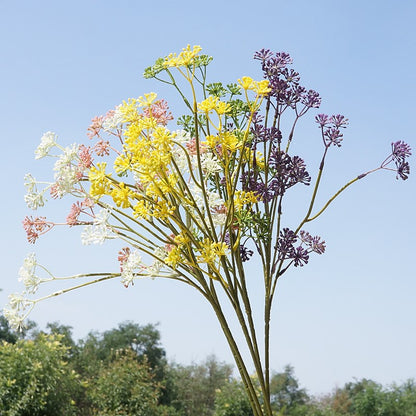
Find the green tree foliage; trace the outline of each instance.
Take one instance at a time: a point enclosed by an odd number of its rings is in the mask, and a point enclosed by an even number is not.
[[[232,366],[230,365],[218,362],[215,357],[210,356],[203,364],[192,364],[187,366],[177,365],[172,367],[170,371],[173,376],[175,389],[174,395],[176,399],[172,400],[172,405],[184,416],[210,416],[214,414],[215,405],[216,391],[221,388],[230,380],[232,373]]]
[[[389,388],[385,388],[380,384],[370,380],[364,379],[355,383],[348,383],[345,388],[350,394],[352,405],[352,411],[358,416],[364,416],[370,414],[381,416],[412,416],[416,415],[416,407],[414,407],[416,400],[416,393],[415,386],[407,383],[407,389],[393,385]]]
[[[215,416],[253,416],[253,412],[249,400],[242,384],[242,383],[236,380],[231,380],[223,385],[222,389],[217,389],[215,400]]]
[[[342,388],[335,391],[332,395],[321,401],[320,406],[322,412],[322,416],[393,416],[416,416],[416,386],[414,381],[410,380],[400,385],[395,385],[384,387],[382,385],[371,380],[363,379],[358,381],[348,383]]]
[[[297,380],[294,375],[294,367],[287,365],[282,373],[274,373],[271,379],[270,389],[271,391],[271,402],[274,413],[279,416],[301,416],[312,415],[311,411],[314,409],[310,399],[305,390],[300,388]],[[216,399],[216,411],[215,416],[251,416],[252,414],[248,399],[244,391],[242,383],[234,380],[225,385],[217,394]]]
[[[62,336],[61,343],[68,348],[68,354],[71,356],[77,353],[77,346],[72,336],[72,326],[63,325],[58,322],[53,322],[46,324],[47,332],[52,335],[58,335]]]
[[[166,366],[165,352],[160,343],[160,333],[156,327],[150,324],[143,326],[130,322],[126,322],[119,324],[118,328],[101,333],[95,332],[91,332],[84,340],[79,343],[80,354],[81,356],[79,361],[80,369],[88,370],[88,364],[93,360],[100,362],[108,362],[112,360],[116,352],[122,350],[131,349],[135,354],[139,362],[143,362],[145,360],[152,369],[158,379],[163,378],[164,367]]]
[[[123,322],[116,328],[101,333],[97,332],[92,332],[83,340],[78,343],[77,348],[77,354],[73,357],[74,367],[82,376],[86,380],[97,377],[102,368],[108,366],[120,352],[128,350],[132,351],[137,362],[146,364],[150,369],[155,380],[160,384],[161,392],[159,399],[161,405],[169,405],[172,394],[172,381],[166,371],[167,362],[165,357],[166,353],[160,342],[160,333],[156,326],[150,324],[142,326],[132,322]]]
[[[39,331],[34,323],[23,335],[25,339],[18,339],[18,335],[11,331],[6,321],[0,316],[0,416],[11,416],[110,416],[115,415],[178,416],[252,416],[252,411],[241,381],[232,378],[232,366],[217,361],[216,357],[210,357],[202,364],[180,365],[167,363],[165,351],[161,346],[159,330],[153,325],[142,326],[129,322],[122,323],[116,328],[102,333],[92,332],[82,341],[75,342],[72,336],[72,328],[55,322],[48,324],[45,331]],[[327,395],[319,398],[309,397],[304,389],[300,388],[292,366],[286,366],[283,372],[273,374],[271,380],[271,391],[273,411],[276,416],[416,416],[416,385],[413,379],[399,385],[385,386],[367,379],[351,382]]]
[[[63,416],[76,414],[75,402],[72,398],[76,396],[80,387],[78,377],[68,366],[65,360],[67,356],[67,348],[61,344],[61,337],[42,334],[35,340],[20,340],[13,344],[4,341],[0,347],[0,414],[6,416]]]
[[[282,373],[277,373],[273,374],[270,384],[272,409],[277,412],[283,415],[289,415],[294,414],[294,409],[303,405],[309,400],[308,396],[305,390],[300,388],[297,380],[294,375],[294,368],[288,364]]]
[[[158,407],[158,400],[160,392],[160,386],[154,380],[149,367],[146,362],[139,363],[134,353],[130,350],[126,350],[117,352],[117,357],[100,371],[97,379],[90,385],[90,396],[97,414],[104,416],[122,415],[131,416],[155,416],[160,414]]]

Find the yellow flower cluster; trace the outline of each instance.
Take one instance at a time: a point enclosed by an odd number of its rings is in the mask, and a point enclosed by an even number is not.
[[[271,90],[269,86],[269,81],[267,80],[258,81],[254,81],[251,77],[245,76],[240,79],[238,79],[238,83],[245,91],[250,90],[254,91],[258,96],[264,96],[268,94]]]
[[[191,49],[190,45],[187,45],[187,47],[182,49],[183,50],[179,54],[173,53],[169,54],[165,59],[164,64],[165,67],[177,67],[188,66],[192,64],[195,58],[202,49],[199,45],[196,45]]]
[[[107,175],[105,172],[107,163],[103,162],[101,163],[97,163],[96,167],[92,166],[90,170],[88,175],[90,184],[91,184],[90,189],[90,196],[94,197],[99,198],[103,195],[107,194],[110,190],[111,185],[111,181],[109,178],[111,174]]]
[[[111,193],[113,200],[116,204],[118,207],[127,208],[130,206],[129,197],[135,196],[134,195],[134,193],[128,188],[127,188],[123,182],[118,183],[115,187],[114,187]]]
[[[252,191],[247,192],[245,191],[236,191],[234,195],[234,205],[237,211],[241,210],[242,209],[244,205],[257,203],[259,200],[257,195]]]
[[[189,238],[186,233],[182,232],[174,237],[174,241],[176,245],[173,245],[171,249],[165,259],[164,258],[165,263],[174,268],[176,268],[178,264],[182,261],[183,261],[183,257],[181,253],[183,247],[187,245],[190,241]]]
[[[167,264],[171,267],[175,269],[180,262],[181,260],[181,250],[179,246],[174,246],[169,252],[164,261]]]
[[[157,97],[157,94],[153,92],[145,94],[144,95],[144,99],[141,95],[138,99],[139,105],[141,107],[148,107],[154,102]]]
[[[211,241],[210,239],[206,238],[202,243],[199,250],[200,254],[198,257],[198,261],[205,263],[209,265],[214,266],[217,261],[222,256],[226,255],[228,248],[227,244],[224,242],[218,242],[216,243]]]
[[[114,161],[113,170],[121,176],[133,173],[140,184],[142,192],[127,186],[122,182],[110,179],[111,174],[106,174],[106,163],[100,163],[90,168],[89,174],[90,188],[90,195],[98,199],[104,195],[110,196],[118,207],[125,208],[132,208],[134,216],[148,219],[152,216],[160,219],[165,220],[175,212],[175,207],[166,195],[174,188],[177,182],[177,176],[170,171],[169,167],[172,157],[172,148],[174,144],[172,140],[177,134],[171,132],[164,126],[159,124],[155,118],[147,116],[139,111],[140,107],[150,108],[156,98],[156,93],[150,93],[136,99],[129,99],[117,107],[117,112],[123,119],[124,137],[123,148]]]
[[[198,110],[203,113],[207,114],[212,111],[215,111],[218,115],[222,115],[228,113],[231,109],[230,105],[229,104],[222,101],[220,101],[218,97],[208,96],[208,98],[204,100],[200,103],[198,105]]]
[[[212,149],[216,149],[216,146],[221,145],[223,149],[233,152],[237,151],[241,147],[241,143],[237,137],[233,132],[229,131],[222,131],[216,136],[211,135],[206,137],[206,144]]]
[[[122,118],[123,122],[128,123],[132,123],[138,121],[139,117],[140,117],[138,109],[139,103],[138,99],[129,98],[127,102],[123,101],[121,105],[119,105],[117,109],[118,111],[122,116]]]

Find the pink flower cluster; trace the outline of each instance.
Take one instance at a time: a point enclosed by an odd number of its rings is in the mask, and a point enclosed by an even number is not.
[[[54,227],[55,224],[46,221],[46,217],[38,217],[34,218],[31,216],[26,216],[23,221],[23,225],[25,232],[26,230],[27,238],[29,243],[34,244],[40,235],[44,234]]]
[[[164,99],[154,102],[150,107],[143,110],[143,114],[147,117],[152,117],[156,119],[158,124],[167,125],[168,121],[173,120],[172,112],[168,112],[168,104]]]
[[[91,208],[94,206],[94,202],[91,199],[87,198],[81,202],[77,201],[77,202],[72,204],[71,210],[66,219],[66,224],[72,226],[86,223],[84,222],[80,222],[78,219],[79,215],[82,213],[89,215],[92,215],[92,210],[91,213],[86,212],[85,209]]]

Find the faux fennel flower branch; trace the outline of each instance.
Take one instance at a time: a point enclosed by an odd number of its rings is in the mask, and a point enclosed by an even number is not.
[[[53,198],[76,197],[64,224],[70,227],[82,226],[82,244],[101,244],[108,239],[121,239],[124,245],[118,253],[119,272],[84,274],[57,278],[37,262],[33,253],[26,258],[18,274],[26,287],[24,293],[10,295],[10,302],[3,312],[14,328],[20,328],[28,314],[39,301],[104,280],[119,278],[127,288],[137,279],[148,277],[174,279],[194,287],[211,304],[231,349],[255,415],[272,415],[270,400],[270,316],[278,279],[292,266],[299,267],[307,264],[311,253],[323,254],[326,242],[302,229],[305,225],[320,216],[337,196],[353,183],[378,170],[393,170],[401,180],[408,178],[410,147],[402,141],[393,142],[390,155],[378,167],[358,176],[339,189],[324,205],[316,210],[315,203],[327,155],[331,147],[340,147],[348,121],[344,116],[319,114],[315,118],[321,132],[323,154],[305,216],[301,216],[295,231],[283,226],[283,203],[289,189],[298,184],[311,185],[311,179],[303,159],[289,154],[297,122],[312,109],[319,108],[321,101],[318,93],[301,87],[299,74],[288,67],[293,62],[288,54],[261,49],[253,57],[261,63],[264,79],[259,81],[243,75],[235,84],[207,83],[207,67],[213,58],[201,54],[201,47],[188,45],[182,52],[158,59],[155,64],[145,70],[144,76],[173,85],[190,112],[177,119],[182,130],[170,130],[167,126],[173,118],[166,102],[154,93],[126,100],[105,115],[93,118],[87,134],[93,144],[61,147],[54,132],[46,132],[35,152],[36,160],[50,155],[56,157],[54,180],[49,183],[39,182],[29,174],[25,177],[27,206],[35,210],[45,204],[47,192]],[[261,262],[264,290],[264,327],[260,334],[254,324],[245,266],[256,252]],[[224,310],[224,302],[229,302],[237,318],[255,369],[256,382],[250,374]],[[30,244],[59,224],[37,217],[25,217],[23,222]],[[84,279],[81,283],[40,298],[33,298],[40,285],[51,280]],[[295,119],[286,133],[283,119],[291,111]],[[184,78],[191,91],[190,98],[184,93],[177,80]],[[38,277],[37,270],[45,273],[46,277]]]

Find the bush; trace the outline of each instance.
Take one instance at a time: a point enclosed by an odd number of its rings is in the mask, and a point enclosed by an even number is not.
[[[134,353],[129,350],[119,352],[119,357],[101,369],[97,379],[90,387],[90,397],[95,409],[100,416],[126,415],[131,416],[153,416],[160,415],[158,407],[158,401],[160,393],[160,389],[158,385],[153,379],[149,365],[145,362],[139,364]]]
[[[73,399],[80,387],[77,375],[68,367],[66,359],[67,355],[67,348],[61,342],[61,336],[53,336],[42,334],[35,340],[20,340],[13,344],[5,342],[0,345],[0,414],[4,416],[63,416],[76,414],[75,403]]]

